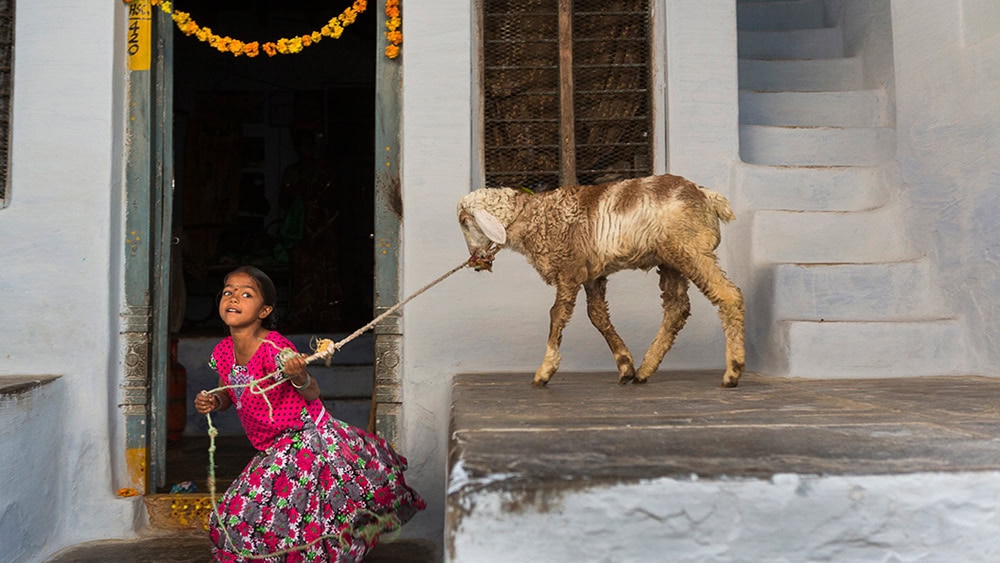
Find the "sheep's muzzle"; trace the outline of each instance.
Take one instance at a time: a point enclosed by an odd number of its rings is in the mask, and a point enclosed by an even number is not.
[[[492,267],[494,256],[488,253],[486,254],[474,254],[469,257],[468,264],[476,271],[492,271]]]

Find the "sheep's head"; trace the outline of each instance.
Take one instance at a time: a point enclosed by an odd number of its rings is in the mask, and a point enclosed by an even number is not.
[[[472,192],[462,197],[458,205],[458,220],[470,254],[470,263],[478,270],[489,270],[492,264],[492,254],[490,250],[493,245],[502,245],[506,243],[506,227],[514,220],[514,198],[517,192],[508,188],[484,188]]]

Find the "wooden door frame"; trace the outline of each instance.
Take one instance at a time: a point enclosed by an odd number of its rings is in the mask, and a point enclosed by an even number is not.
[[[141,57],[129,61],[127,99],[125,186],[126,199],[124,239],[126,243],[123,273],[124,301],[120,316],[124,366],[122,409],[125,421],[125,459],[130,483],[137,491],[151,493],[165,485],[166,408],[166,365],[167,361],[170,252],[173,239],[172,227],[173,171],[172,90],[173,22],[169,16],[151,6],[148,1],[131,2],[128,6],[129,32],[127,43],[131,55],[139,53]]]
[[[129,9],[145,4],[152,22],[148,35],[140,38],[140,45],[150,49],[151,61],[147,68],[129,69],[127,97],[126,166],[125,258],[123,271],[124,301],[120,314],[124,368],[122,404],[126,438],[125,458],[131,485],[140,492],[152,493],[166,484],[166,406],[170,272],[170,254],[174,239],[172,230],[174,178],[173,161],[173,22],[170,16],[140,0],[133,0]],[[399,301],[399,248],[402,211],[400,164],[401,57],[389,60],[384,53],[388,42],[383,31],[387,17],[383,10],[376,9],[376,120],[375,151],[374,314],[380,314]],[[402,342],[401,318],[398,313],[381,321],[375,328],[375,367],[371,427],[388,441],[397,442],[402,408],[401,348]]]
[[[385,35],[387,17],[384,10],[379,9],[380,2],[372,5],[377,11],[376,33],[375,134],[375,168],[374,172],[375,198],[374,260],[375,266],[374,293],[374,315],[380,315],[400,300],[400,246],[403,211],[401,187],[401,142],[402,52],[396,59],[389,59],[384,52],[389,43]],[[374,361],[375,377],[369,428],[391,443],[399,445],[402,409],[402,314],[398,312],[383,319],[374,329]]]

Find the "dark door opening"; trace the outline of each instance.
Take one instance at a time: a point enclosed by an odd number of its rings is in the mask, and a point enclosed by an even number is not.
[[[217,378],[207,366],[212,347],[228,333],[217,313],[217,296],[225,274],[241,264],[254,264],[269,274],[278,286],[278,329],[303,349],[313,335],[327,337],[355,330],[372,319],[373,286],[374,174],[376,17],[371,6],[337,39],[327,37],[297,54],[249,57],[223,53],[174,28],[173,85],[174,169],[175,178],[174,233],[181,243],[173,247],[170,326],[171,342],[179,342],[179,362],[187,371],[185,429],[182,436],[168,432],[166,491],[179,482],[192,481],[203,491],[208,440],[204,418],[192,410],[193,393],[216,385]],[[180,8],[217,34],[246,41],[275,41],[316,32],[350,3],[310,0],[285,3],[262,0],[218,0]],[[332,413],[350,423],[365,426],[372,376],[369,352],[357,349],[346,361],[353,372],[347,389],[323,388]],[[220,486],[237,475],[253,453],[232,411],[217,416],[220,435],[216,459]],[[357,405],[344,411],[352,399]]]

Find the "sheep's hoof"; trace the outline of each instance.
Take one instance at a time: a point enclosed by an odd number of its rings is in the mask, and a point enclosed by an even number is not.
[[[721,385],[722,388],[734,388],[738,386],[738,378],[736,379],[724,379]]]
[[[627,374],[626,375],[622,375],[619,380],[619,384],[624,386],[631,382],[634,382],[636,378],[635,378],[634,374],[631,375]]]
[[[532,382],[532,386],[538,388],[543,388],[547,386],[548,380],[535,380]]]
[[[648,381],[648,377],[646,378],[640,378],[636,377],[632,382],[634,384],[638,385],[642,384],[646,384]]]

